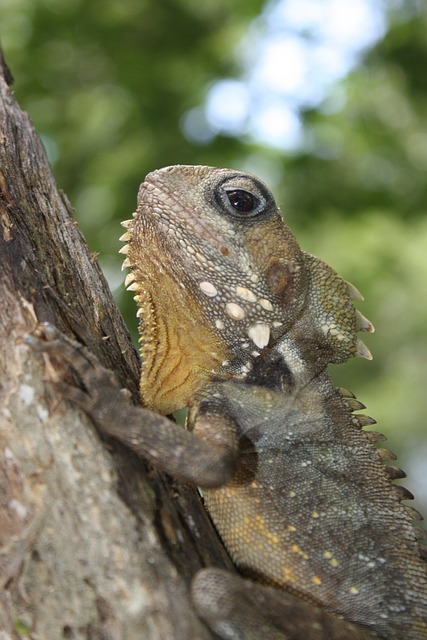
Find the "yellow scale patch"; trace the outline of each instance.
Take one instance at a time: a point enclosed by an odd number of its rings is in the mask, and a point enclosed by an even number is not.
[[[275,545],[281,543],[281,537],[269,529],[266,524],[265,520],[260,514],[253,516],[246,515],[242,519],[242,526],[236,526],[232,533],[243,541],[249,548],[262,550],[266,545],[270,548]],[[283,584],[293,584],[301,582],[299,575],[298,568],[288,564],[281,566],[281,577],[279,582]],[[298,544],[294,543],[289,547],[291,552],[297,555],[303,560],[309,560],[309,555]],[[312,585],[319,586],[323,583],[319,576],[315,575],[311,577]],[[330,560],[331,564],[337,562],[333,557],[331,552],[325,552],[324,557]],[[293,525],[289,524],[287,527],[288,532],[294,532],[298,529]],[[253,485],[257,485],[254,481]]]
[[[293,583],[297,581],[297,579],[294,572],[289,566],[286,565],[282,567],[282,571],[283,581],[286,583]]]
[[[328,560],[330,565],[335,568],[336,567],[339,565],[339,561],[334,556],[332,552],[330,551],[326,551],[323,553],[323,557]]]
[[[201,317],[201,310],[197,303],[187,291],[180,291],[180,298],[185,299],[186,313],[182,314],[178,305],[171,304],[172,296],[156,297],[146,290],[144,298],[139,297],[141,346],[142,367],[141,372],[141,395],[144,405],[162,414],[168,414],[188,405],[189,400],[198,388],[207,382],[213,370],[228,356],[228,348],[215,332]],[[160,289],[167,290],[177,286],[168,278],[157,275],[157,285]]]
[[[295,544],[292,544],[291,549],[292,552],[297,554],[301,556],[304,559],[308,559],[309,557],[309,555],[300,548],[299,545]]]
[[[255,515],[255,517],[244,516],[243,520],[245,525],[252,529],[253,532],[259,534],[270,542],[279,543],[280,539],[277,535],[270,531],[267,527],[265,521],[263,517],[259,515]]]

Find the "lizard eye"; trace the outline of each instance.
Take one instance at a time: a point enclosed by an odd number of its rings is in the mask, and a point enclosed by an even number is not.
[[[242,172],[235,172],[227,171],[224,177],[217,183],[208,183],[207,187],[206,198],[210,201],[214,199],[221,214],[230,216],[240,221],[244,224],[250,224],[251,220],[277,213],[277,209],[272,195],[265,185],[255,178]]]
[[[237,212],[242,213],[252,213],[258,207],[259,203],[259,199],[250,192],[245,190],[239,189],[234,189],[232,190],[227,190],[226,194],[230,204]]]

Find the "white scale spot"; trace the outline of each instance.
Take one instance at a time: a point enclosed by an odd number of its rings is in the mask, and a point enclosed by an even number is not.
[[[268,311],[272,311],[273,310],[273,306],[271,302],[269,300],[262,298],[258,300],[258,302],[261,307]]]
[[[321,328],[322,333],[326,336],[328,335],[329,329],[329,325],[326,324],[322,324],[320,328]]]
[[[211,283],[207,281],[203,281],[199,283],[199,286],[201,290],[206,296],[211,297],[215,297],[218,293],[218,292],[215,286]]]
[[[270,338],[270,325],[263,323],[258,323],[251,326],[248,330],[248,335],[257,347],[260,348],[267,346]]]
[[[245,311],[242,307],[235,303],[227,303],[225,308],[226,312],[229,316],[231,318],[235,320],[243,320],[246,314]]]
[[[217,329],[222,330],[226,327],[225,326],[223,322],[221,320],[217,319],[216,321],[215,319],[215,325]]]
[[[204,255],[197,252],[195,254],[195,258],[198,259],[196,260],[202,263],[206,263],[207,261]]]
[[[342,332],[341,333],[338,329],[332,328],[328,334],[334,337],[339,341],[343,341],[347,338],[346,337]]]
[[[254,292],[247,288],[239,286],[236,286],[236,294],[242,299],[249,302],[256,302],[257,300],[256,294]]]

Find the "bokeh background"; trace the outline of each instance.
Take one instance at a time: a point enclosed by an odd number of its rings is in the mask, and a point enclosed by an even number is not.
[[[331,372],[338,382],[356,392],[389,437],[389,447],[399,455],[398,462],[409,474],[403,484],[417,494],[417,506],[427,514],[427,450],[426,427],[427,401],[427,219],[426,214],[427,130],[427,4],[421,0],[203,0],[0,0],[0,38],[15,80],[15,93],[23,108],[28,111],[45,144],[59,184],[68,195],[90,248],[99,254],[100,262],[134,337],[137,329],[132,296],[123,290],[119,251],[120,220],[129,218],[135,207],[137,190],[147,171],[174,163],[227,166],[255,172],[273,188],[284,215],[304,249],[322,257],[363,292],[367,301],[357,305],[376,325],[377,333],[364,339],[375,356],[372,363],[356,360]]]

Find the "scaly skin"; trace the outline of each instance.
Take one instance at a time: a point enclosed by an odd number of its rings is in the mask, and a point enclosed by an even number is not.
[[[400,501],[408,495],[390,482],[400,472],[382,464],[391,455],[373,446],[374,437],[360,429],[373,420],[351,413],[362,406],[333,387],[326,373],[326,364],[342,362],[353,356],[372,357],[355,333],[374,328],[353,306],[350,299],[362,296],[322,261],[303,252],[284,222],[269,190],[256,178],[236,171],[206,167],[175,166],[151,173],[140,188],[137,211],[124,234],[125,267],[132,269],[126,280],[139,306],[142,364],[141,399],[147,407],[165,415],[183,406],[190,406],[189,429],[215,449],[229,452],[236,465],[230,467],[231,478],[219,487],[204,490],[205,503],[227,548],[241,570],[263,583],[273,584],[366,627],[384,638],[417,640],[427,637],[426,566],[421,558],[411,518],[417,515]]]

